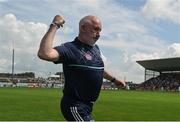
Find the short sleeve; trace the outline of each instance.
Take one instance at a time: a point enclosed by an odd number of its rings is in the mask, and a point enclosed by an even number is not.
[[[67,45],[68,44],[62,44],[62,45],[54,47],[54,48],[59,54],[59,59],[53,63],[56,63],[54,64],[63,63],[68,63],[69,61],[70,55],[70,51]]]
[[[95,45],[98,50],[100,54],[100,56],[105,64],[106,61],[107,63],[107,59],[103,54],[97,45]]]
[[[107,58],[105,57],[101,51],[100,50],[100,55],[104,63],[106,63],[107,62]]]

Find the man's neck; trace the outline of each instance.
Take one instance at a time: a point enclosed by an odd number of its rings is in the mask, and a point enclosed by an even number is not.
[[[88,43],[90,41],[86,41],[86,39],[79,35],[78,36],[79,41],[81,41],[81,42],[90,46],[94,46],[96,44],[92,44]]]

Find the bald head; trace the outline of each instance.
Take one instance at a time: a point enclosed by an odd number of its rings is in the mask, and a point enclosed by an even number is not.
[[[95,16],[91,15],[89,15],[84,17],[80,20],[79,24],[79,28],[83,25],[96,24],[97,23],[101,24],[101,23],[100,19]]]

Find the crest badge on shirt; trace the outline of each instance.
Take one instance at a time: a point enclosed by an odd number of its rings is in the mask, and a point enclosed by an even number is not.
[[[87,60],[92,60],[92,56],[88,53],[85,53],[85,56]]]

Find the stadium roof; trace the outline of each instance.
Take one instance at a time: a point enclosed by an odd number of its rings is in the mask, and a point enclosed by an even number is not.
[[[161,59],[145,60],[135,61],[146,69],[160,72],[165,71],[180,71],[180,57],[175,57],[177,58],[171,58]]]

